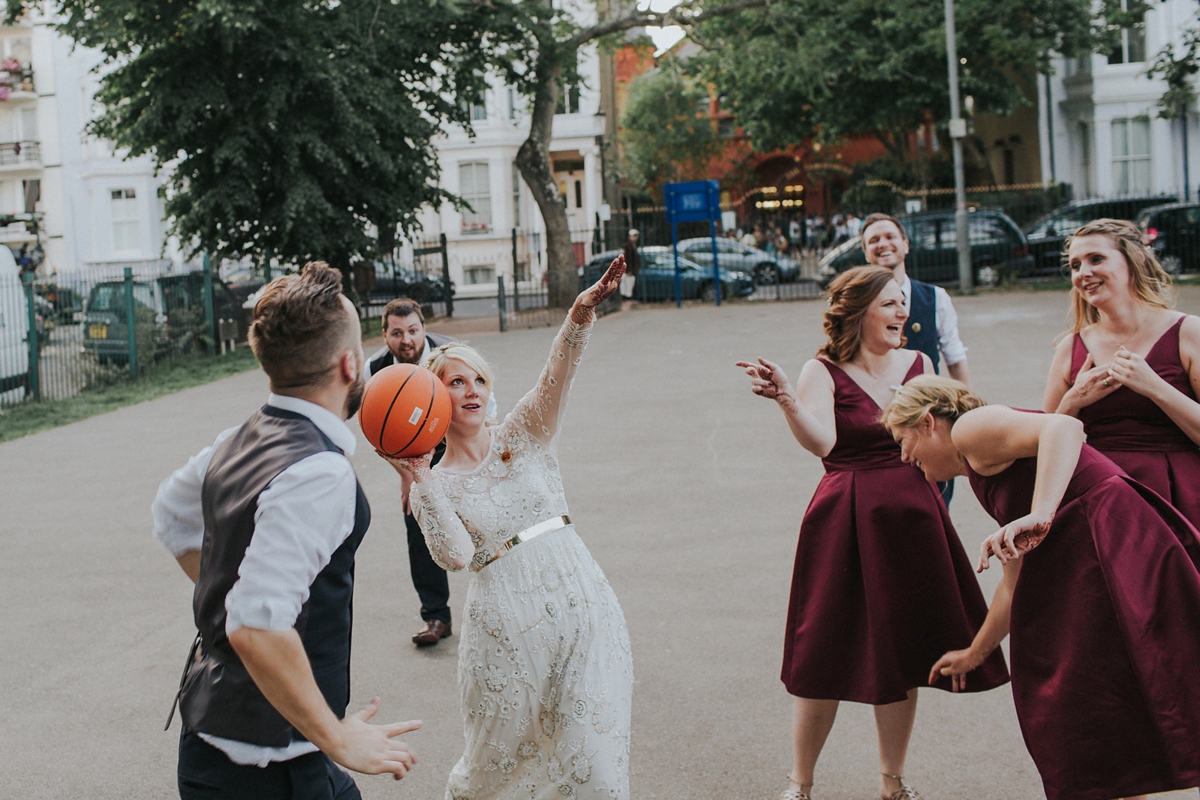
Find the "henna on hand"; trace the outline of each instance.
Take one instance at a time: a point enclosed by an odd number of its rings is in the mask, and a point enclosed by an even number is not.
[[[601,278],[592,286],[582,292],[572,306],[570,313],[571,320],[577,325],[583,326],[590,325],[595,317],[594,308],[613,295],[619,287],[620,281],[626,269],[625,255],[621,254],[615,258]]]

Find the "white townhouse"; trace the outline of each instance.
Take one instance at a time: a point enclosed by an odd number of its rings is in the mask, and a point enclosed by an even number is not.
[[[540,285],[545,268],[544,227],[540,212],[516,166],[516,155],[529,132],[529,107],[519,92],[494,79],[485,93],[469,106],[474,138],[459,126],[450,127],[436,143],[444,188],[468,201],[472,210],[459,211],[449,204],[421,213],[422,229],[413,240],[433,241],[443,234],[447,236],[451,276],[460,298],[495,294],[497,275],[503,275],[509,287],[513,278],[512,231],[518,229],[517,271],[523,284]],[[613,101],[613,59],[592,44],[579,50],[578,72],[583,82],[561,92],[550,151],[554,174],[565,203],[577,256],[585,257],[598,216],[607,221],[609,198],[605,198],[605,158],[614,157],[604,149],[616,125]],[[577,18],[584,26],[595,21],[595,7],[588,2],[573,6]]]
[[[1108,54],[1091,54],[1072,59],[1056,58],[1054,75],[1039,80],[1039,128],[1043,179],[1073,184],[1076,197],[1101,196],[1181,194],[1186,186],[1195,201],[1200,180],[1200,129],[1195,103],[1186,117],[1186,131],[1188,175],[1184,178],[1184,123],[1159,119],[1158,101],[1167,87],[1161,77],[1149,78],[1146,73],[1165,44],[1173,42],[1178,56],[1185,29],[1198,24],[1196,0],[1166,0],[1150,7],[1142,24],[1122,31],[1119,48]]]
[[[23,245],[32,248],[36,237],[23,220],[37,218],[45,257],[38,273],[45,276],[99,267],[154,266],[164,259],[179,261],[173,248],[164,253],[165,229],[159,179],[150,158],[123,160],[108,142],[85,135],[84,128],[97,111],[93,101],[99,80],[91,70],[103,61],[100,52],[80,47],[51,28],[48,19],[36,16],[0,29],[0,200],[0,215],[15,215],[18,221],[0,229],[0,242],[18,251]]]

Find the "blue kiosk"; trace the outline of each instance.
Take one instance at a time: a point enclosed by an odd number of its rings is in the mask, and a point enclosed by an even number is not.
[[[714,180],[698,181],[666,184],[664,188],[666,214],[672,230],[675,276],[675,296],[677,307],[681,305],[681,289],[678,250],[678,224],[682,222],[708,221],[709,225],[713,262],[713,284],[717,305],[721,305],[721,290],[715,224],[720,218],[720,195],[718,182]]]

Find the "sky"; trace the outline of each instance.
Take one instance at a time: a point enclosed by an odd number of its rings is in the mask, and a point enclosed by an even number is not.
[[[647,27],[646,31],[657,47],[656,55],[663,53],[683,37],[683,30],[676,25],[663,28],[655,27]],[[652,0],[647,4],[638,3],[643,7],[647,5],[655,11],[665,11],[677,5],[680,0]]]

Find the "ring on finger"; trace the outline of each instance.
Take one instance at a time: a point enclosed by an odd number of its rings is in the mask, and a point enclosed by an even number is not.
[[[1103,379],[1102,383],[1105,388],[1109,388],[1110,386],[1110,379],[1107,377]]]

